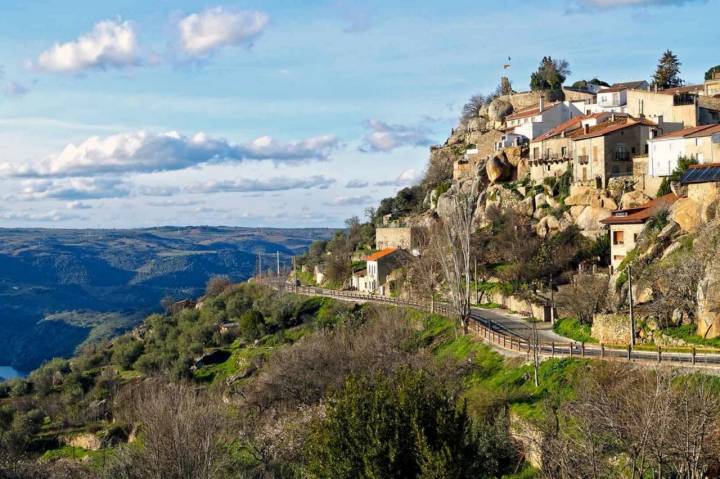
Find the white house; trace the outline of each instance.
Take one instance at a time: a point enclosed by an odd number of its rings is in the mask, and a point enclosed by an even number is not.
[[[634,82],[617,83],[608,88],[600,90],[597,94],[597,110],[610,112],[623,113],[626,111],[627,99],[627,94],[628,90],[648,90],[649,84],[645,81],[632,81]]]
[[[648,172],[649,176],[670,176],[678,165],[678,159],[682,157],[693,157],[700,163],[711,163],[720,162],[720,125],[704,125],[675,131],[649,140],[649,151]]]
[[[558,102],[546,105],[544,100],[541,96],[539,106],[518,111],[508,116],[505,120],[507,129],[512,129],[511,133],[508,133],[508,141],[513,141],[517,135],[525,138],[530,141],[543,134],[560,124],[574,117],[583,115],[586,111],[585,107],[586,103],[585,101],[572,102],[568,101]]]
[[[518,134],[514,133],[514,130],[508,130],[501,138],[501,140],[496,143],[495,148],[497,150],[501,150],[505,148],[516,147],[521,145],[527,142],[527,138],[523,135]]]

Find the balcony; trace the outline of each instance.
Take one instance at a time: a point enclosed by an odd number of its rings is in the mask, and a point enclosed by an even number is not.
[[[615,161],[628,161],[632,158],[631,157],[629,152],[615,152]]]
[[[589,162],[589,155],[578,155],[577,160],[579,164],[588,164]]]

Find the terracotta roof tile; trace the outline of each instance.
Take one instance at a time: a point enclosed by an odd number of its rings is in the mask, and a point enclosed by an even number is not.
[[[624,224],[639,224],[643,223],[660,211],[668,207],[675,202],[678,198],[673,192],[669,194],[659,197],[644,204],[639,207],[615,211],[612,216],[602,220],[600,222],[607,225]]]
[[[692,138],[709,136],[720,133],[720,125],[701,125],[703,126],[692,127],[672,132],[655,138],[651,141],[681,138]]]
[[[369,256],[368,256],[366,261],[376,261],[389,255],[397,251],[399,249],[395,248],[386,248],[373,254]]]
[[[656,127],[657,124],[645,119],[622,119],[614,122],[606,122],[590,128],[588,133],[582,134],[573,138],[575,141],[602,136],[606,135],[613,132],[638,125]]]

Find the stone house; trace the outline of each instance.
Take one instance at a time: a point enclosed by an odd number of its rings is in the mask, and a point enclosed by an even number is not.
[[[720,95],[720,70],[712,74],[711,78],[704,82],[704,95],[712,97]]]
[[[705,125],[687,128],[669,133],[649,140],[649,151],[648,174],[652,176],[669,176],[677,168],[679,157],[694,157],[700,164],[720,162],[720,125]]]
[[[670,207],[678,198],[673,192],[650,201],[638,207],[634,208],[622,209],[614,211],[611,216],[600,221],[602,223],[609,226],[610,230],[611,258],[611,264],[613,269],[617,269],[629,252],[635,248],[638,237],[644,228],[647,221],[659,212]]]
[[[687,196],[680,199],[674,207],[672,217],[684,231],[691,232],[697,231],[700,226],[715,218],[717,206],[720,201],[720,163],[707,163],[699,165],[692,165],[681,178],[680,183],[687,188]]]
[[[390,248],[400,249],[412,252],[416,257],[420,254],[422,239],[425,228],[417,226],[400,226],[398,227],[388,227],[376,228],[376,249],[383,250]]]
[[[611,113],[596,113],[589,115],[577,116],[566,121],[533,140],[530,144],[530,157],[528,161],[531,178],[538,183],[549,177],[559,176],[565,173],[571,165],[573,157],[573,137],[583,133],[584,125],[595,126],[599,123],[614,118]]]
[[[717,105],[712,98],[704,98],[700,96],[704,91],[704,85],[691,85],[677,88],[655,91],[630,90],[627,95],[627,111],[631,116],[648,119],[657,123],[666,133],[706,124],[720,123],[720,101]]]
[[[628,92],[632,90],[648,90],[649,84],[645,81],[632,81],[630,82],[618,83],[611,85],[611,87],[602,89],[597,92],[597,101],[595,107],[596,112],[608,112],[625,113],[628,102]]]
[[[604,122],[595,126],[585,125],[582,133],[572,138],[573,166],[573,176],[575,180],[585,182],[594,181],[597,187],[603,188],[607,187],[609,179],[620,176],[631,176],[634,170],[633,165],[634,157],[647,155],[648,139],[657,135],[658,128],[656,124],[647,120],[621,117],[611,121]]]

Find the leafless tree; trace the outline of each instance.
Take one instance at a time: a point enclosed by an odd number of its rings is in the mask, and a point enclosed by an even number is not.
[[[450,303],[464,334],[468,334],[471,311],[471,277],[472,273],[471,264],[473,227],[473,218],[475,198],[471,195],[463,194],[457,194],[453,199],[452,207],[448,216],[434,228],[431,243],[432,251],[440,268]]]
[[[473,118],[477,118],[483,106],[486,102],[486,98],[481,94],[477,94],[472,96],[463,107],[461,119],[465,121]]]
[[[226,276],[212,276],[208,281],[206,287],[206,294],[209,296],[216,296],[224,292],[231,284],[230,279]]]
[[[122,450],[115,461],[109,466],[106,475],[110,477],[131,479],[140,478],[204,479],[224,477],[223,462],[226,456],[222,448],[223,443],[228,440],[231,427],[229,417],[223,409],[221,399],[199,390],[190,384],[163,384],[153,380],[137,386],[131,386],[116,398],[118,420],[138,426],[143,438],[143,448],[128,447]]]
[[[609,284],[607,276],[588,273],[580,273],[573,277],[572,282],[559,290],[557,296],[557,303],[560,309],[573,315],[586,324],[591,324],[595,314],[601,312],[605,307],[607,303],[608,287]]]

